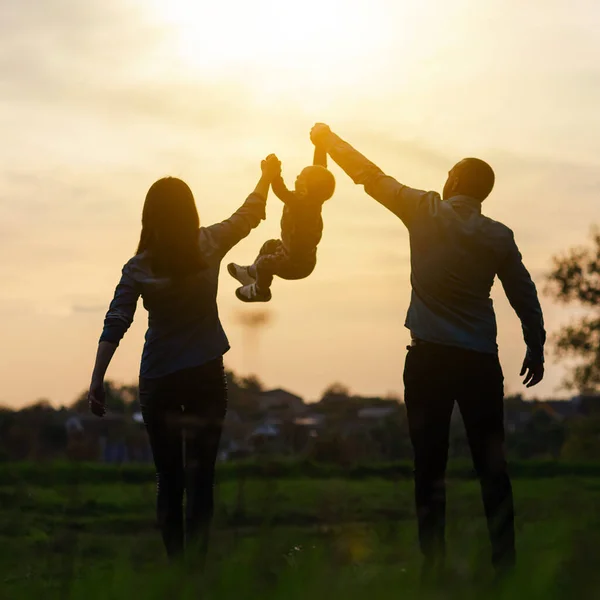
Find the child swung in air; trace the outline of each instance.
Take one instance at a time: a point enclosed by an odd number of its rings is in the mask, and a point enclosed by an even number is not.
[[[268,240],[262,247],[254,263],[249,266],[241,266],[231,262],[228,266],[228,273],[243,285],[235,291],[237,298],[245,302],[268,302],[272,296],[270,289],[274,276],[289,280],[305,279],[313,272],[317,261],[317,247],[321,239],[323,230],[322,209],[323,203],[332,197],[335,189],[335,180],[332,174],[326,167],[326,152],[316,147],[312,166],[304,168],[296,179],[294,191],[288,190],[281,175],[281,163],[275,155],[267,156],[267,161],[277,166],[278,174],[272,181],[271,187],[276,196],[284,203],[283,213],[281,221],[281,239]]]

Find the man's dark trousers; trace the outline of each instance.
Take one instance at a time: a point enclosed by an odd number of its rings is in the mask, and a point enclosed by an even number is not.
[[[445,555],[445,474],[448,455],[451,416],[455,400],[461,412],[476,472],[479,478],[492,549],[492,562],[497,569],[502,570],[512,567],[515,561],[514,509],[511,483],[509,478],[504,450],[503,377],[498,356],[442,345],[416,341],[409,347],[404,370],[405,398],[410,434],[414,455],[415,494],[420,543],[426,564],[436,564]]]

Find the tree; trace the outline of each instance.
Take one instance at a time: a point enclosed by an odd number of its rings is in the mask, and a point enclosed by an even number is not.
[[[577,359],[577,363],[565,381],[566,387],[583,392],[593,392],[600,389],[600,231],[596,228],[592,233],[592,244],[588,246],[573,248],[566,253],[553,258],[553,266],[547,277],[547,293],[563,304],[576,305],[590,310],[590,314],[574,320],[562,329],[553,337],[558,357],[569,357]]]
[[[27,406],[23,408],[21,412],[26,413],[42,413],[55,412],[49,399],[41,398],[32,404]]]
[[[68,442],[68,435],[64,423],[55,419],[51,419],[41,424],[39,432],[39,441],[44,453],[46,457],[55,457],[66,450]]]
[[[326,402],[332,400],[334,401],[339,400],[348,400],[351,396],[350,390],[344,385],[340,383],[332,383],[323,393],[321,401]]]
[[[10,430],[13,425],[16,418],[16,412],[8,407],[0,406],[0,461],[7,459],[9,454],[7,448],[7,437]]]
[[[371,433],[372,439],[376,441],[379,445],[382,460],[408,460],[412,458],[412,448],[408,428],[408,424],[403,404],[403,410],[391,417],[385,418],[384,420],[376,424]]]
[[[261,393],[264,389],[262,382],[255,375],[251,375],[242,379],[239,383],[240,387],[247,392],[257,394]]]
[[[591,416],[589,417],[578,417],[570,422],[566,439],[561,453],[561,457],[567,460],[593,460],[597,461],[600,457],[600,416]]]
[[[234,411],[244,420],[258,418],[259,408],[258,398],[263,388],[261,383],[254,375],[247,378],[241,378],[237,376],[231,371],[227,370],[226,372],[228,392],[228,405],[229,411]]]
[[[566,434],[566,428],[564,423],[551,416],[544,408],[544,403],[540,402],[534,408],[531,415],[522,432],[514,436],[518,452],[519,457],[524,459],[548,457],[556,458],[560,455]]]

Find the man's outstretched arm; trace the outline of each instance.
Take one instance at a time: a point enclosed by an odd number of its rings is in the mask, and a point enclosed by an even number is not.
[[[509,251],[499,271],[498,275],[510,303],[521,321],[524,339],[527,347],[527,351],[521,374],[527,387],[532,387],[541,381],[544,375],[544,347],[546,336],[542,311],[535,285],[528,271],[523,263],[521,254],[514,240],[512,238]]]
[[[392,177],[387,175],[378,167],[350,145],[330,130],[329,126],[322,124],[316,124],[311,131],[311,139],[317,148],[326,152],[351,178],[356,184],[363,185],[367,193],[400,218],[408,226],[419,204],[423,201],[439,199],[439,195],[434,192],[426,192],[414,189],[400,183]]]

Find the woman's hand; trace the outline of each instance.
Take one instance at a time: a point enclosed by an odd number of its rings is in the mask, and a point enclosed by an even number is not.
[[[281,177],[281,163],[277,157],[273,154],[271,154],[261,161],[261,177],[254,191],[257,194],[266,199],[272,182],[276,178]]]
[[[106,414],[106,398],[104,384],[104,380],[93,380],[91,384],[88,396],[89,406],[91,411],[95,416],[102,417]]]
[[[275,154],[271,154],[265,158],[261,163],[261,168],[263,175],[271,182],[277,177],[281,176],[281,163]]]
[[[105,341],[101,341],[98,346],[95,363],[92,375],[90,389],[88,395],[88,400],[91,412],[98,417],[103,417],[106,412],[106,403],[104,383],[104,378],[108,367],[117,348],[118,344],[114,342]]]

